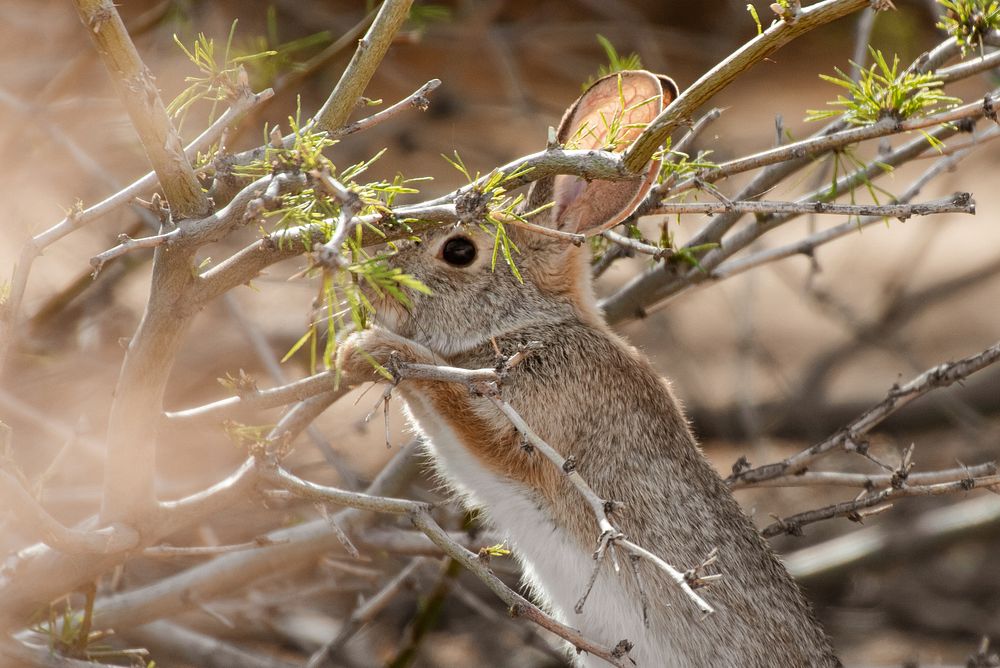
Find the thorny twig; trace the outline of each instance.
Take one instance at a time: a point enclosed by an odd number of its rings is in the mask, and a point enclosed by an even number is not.
[[[659,557],[631,541],[610,522],[607,514],[612,502],[599,497],[577,471],[575,464],[561,455],[550,445],[537,435],[512,406],[500,397],[499,390],[502,374],[495,369],[466,370],[447,367],[442,371],[435,365],[396,362],[390,370],[398,381],[418,376],[424,380],[434,380],[468,383],[473,390],[481,393],[497,407],[531,446],[539,451],[566,476],[587,503],[594,515],[599,529],[598,547],[594,554],[596,563],[595,570],[600,567],[608,547],[620,547],[627,553],[648,560],[669,576],[698,608],[703,614],[713,613],[715,609],[693,590],[683,572],[679,571]],[[586,595],[576,606],[582,610]],[[587,589],[593,586],[589,579]]]
[[[886,398],[845,427],[823,441],[797,454],[775,463],[736,472],[726,481],[735,489],[768,479],[795,474],[804,470],[813,460],[838,449],[857,452],[866,451],[867,443],[863,436],[890,415],[914,400],[934,389],[951,385],[1000,360],[1000,341],[981,352],[954,362],[943,363],[928,370],[903,385],[894,385],[889,391]]]
[[[662,203],[649,213],[655,214],[683,214],[732,212],[737,213],[772,214],[820,214],[858,216],[874,216],[881,219],[890,218],[904,220],[912,216],[930,215],[944,213],[975,213],[975,205],[969,193],[956,193],[950,197],[916,204],[863,205],[849,204],[833,204],[820,201],[810,202],[788,202],[759,200],[741,201],[732,201],[721,203],[690,202],[676,203]]]
[[[429,105],[428,95],[439,87],[442,82],[438,79],[431,79],[410,95],[381,111],[361,120],[341,126],[330,133],[331,138],[339,138],[367,130],[391,118],[408,109],[413,108],[422,111],[426,110]]]
[[[356,607],[345,624],[335,638],[311,655],[305,668],[321,668],[328,665],[336,665],[329,662],[338,655],[342,647],[366,624],[373,620],[412,580],[415,572],[425,561],[419,557],[412,560],[366,601]]]
[[[740,488],[830,486],[859,487],[871,490],[891,484],[897,474],[869,474],[834,471],[808,471],[796,474],[767,479],[747,484]],[[998,469],[997,464],[992,461],[979,465],[907,474],[906,483],[913,485],[930,485],[988,477],[996,473]]]
[[[777,518],[775,522],[761,530],[762,535],[769,538],[781,534],[802,535],[801,529],[804,525],[836,517],[845,517],[861,524],[865,515],[863,511],[897,498],[916,496],[932,496],[969,491],[980,488],[995,490],[1000,486],[1000,475],[991,475],[977,478],[970,477],[954,481],[928,485],[904,485],[897,487],[892,487],[870,494],[866,493],[856,500],[844,502],[782,518]]]
[[[458,561],[479,578],[496,594],[510,606],[513,614],[526,617],[571,643],[580,650],[589,652],[604,659],[613,665],[623,668],[625,664],[609,650],[588,640],[577,631],[558,622],[502,583],[477,556],[455,541],[431,518],[429,505],[421,502],[374,496],[367,494],[346,491],[305,481],[285,470],[272,459],[266,456],[262,461],[266,468],[265,475],[272,482],[300,497],[322,502],[330,502],[347,505],[354,509],[405,515],[445,553]]]

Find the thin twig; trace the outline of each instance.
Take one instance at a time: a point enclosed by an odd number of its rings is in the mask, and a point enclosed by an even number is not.
[[[340,203],[340,212],[336,226],[329,240],[315,249],[315,256],[318,263],[329,268],[341,268],[347,265],[342,256],[342,245],[360,221],[355,216],[364,204],[359,195],[342,184],[325,169],[321,171],[315,170],[309,174],[317,180],[324,190]]]
[[[614,544],[622,547],[628,552],[648,560],[669,576],[698,608],[702,613],[707,614],[714,612],[714,608],[692,590],[683,574],[659,557],[627,539],[607,518],[606,509],[608,502],[597,495],[569,462],[552,447],[537,435],[511,406],[497,396],[489,395],[490,399],[507,418],[522,436],[565,474],[590,507],[597,521],[601,536],[610,535]]]
[[[311,655],[305,668],[318,668],[337,665],[331,660],[338,655],[345,644],[364,626],[373,620],[410,582],[416,570],[423,565],[424,560],[418,557],[412,560],[364,603],[355,608],[336,637]]]
[[[223,555],[141,588],[98,601],[95,610],[95,624],[119,629],[174,615],[192,606],[191,592],[197,592],[203,601],[239,589],[258,578],[270,575],[278,570],[313,561],[332,550],[342,549],[338,538],[331,533],[327,519],[321,518],[293,527],[272,531],[266,535],[273,543],[266,547]],[[382,469],[365,491],[371,497],[398,493],[414,471],[413,458],[415,443],[401,449],[400,454]],[[359,530],[376,516],[353,509],[344,509],[333,516],[349,532]]]
[[[316,129],[329,131],[338,129],[345,124],[379,65],[392,42],[395,35],[407,17],[412,0],[387,0],[382,5],[367,32],[359,42],[355,52],[338,82],[319,111],[315,115],[310,125],[314,124]]]
[[[167,113],[152,75],[141,59],[112,0],[74,0],[78,13],[107,69],[162,187],[175,219],[205,216],[209,209],[209,202],[194,173],[191,163],[185,155],[179,136]]]
[[[666,139],[712,97],[753,66],[762,61],[786,43],[813,29],[869,6],[869,0],[827,0],[807,7],[800,12],[794,22],[779,21],[707,72],[688,88],[649,124],[625,153],[625,166],[631,173],[639,173]]]
[[[136,249],[154,248],[169,242],[180,235],[180,228],[176,228],[166,233],[137,238],[132,238],[124,234],[118,235],[119,244],[92,257],[90,263],[93,268],[93,276],[96,277],[106,263]]]
[[[959,492],[966,492],[979,488],[991,489],[1000,485],[1000,476],[994,475],[977,478],[967,478],[957,481],[928,485],[907,485],[900,487],[891,487],[876,493],[867,494],[856,500],[840,503],[778,519],[760,531],[766,539],[782,534],[801,535],[801,527],[808,524],[836,517],[846,517],[860,523],[863,517],[860,511],[877,506],[897,498],[916,496],[934,496]]]
[[[239,666],[239,668],[296,668],[300,665],[268,655],[256,648],[239,646],[166,620],[161,620],[130,630],[127,634],[128,638],[149,648],[157,658],[157,665],[170,665],[175,661],[194,666]]]
[[[62,656],[55,652],[47,645],[33,645],[12,640],[0,640],[0,657],[4,657],[39,668],[115,668],[115,665],[86,660],[80,660]]]
[[[812,202],[792,202],[759,200],[722,202],[718,203],[698,202],[663,203],[651,211],[652,214],[710,214],[726,212],[764,214],[820,214],[858,216],[875,216],[881,218],[895,218],[904,220],[912,216],[931,215],[945,213],[958,213],[975,214],[975,205],[970,193],[960,192],[946,198],[913,204],[864,205],[848,204],[833,204],[820,201]]]
[[[273,540],[265,536],[260,536],[251,541],[234,544],[210,546],[177,546],[166,544],[157,545],[145,548],[142,552],[143,557],[157,558],[196,557],[211,556],[247,550],[275,544]]]
[[[301,479],[276,463],[272,457],[258,458],[261,477],[272,484],[289,491],[298,497],[316,501],[333,503],[357,509],[392,514],[409,514],[428,508],[428,504],[408,500],[374,496],[360,492],[354,492],[317,484]]]
[[[894,530],[886,524],[863,528],[785,555],[782,561],[796,580],[809,580],[825,576],[835,576],[844,569],[875,558],[887,563],[903,551],[910,554],[926,550],[929,546],[952,544],[963,535],[988,530],[1000,520],[1000,498],[994,495],[983,496],[947,505],[919,515],[900,530]]]
[[[661,247],[646,243],[617,233],[612,230],[607,230],[601,234],[606,239],[616,245],[629,251],[651,256],[655,260],[660,260],[673,254],[675,249],[668,247]]]
[[[935,72],[935,77],[945,83],[950,83],[967,78],[979,73],[991,70],[1000,66],[1000,51],[982,55],[976,58],[948,67],[940,69]]]
[[[699,171],[696,176],[685,180],[670,190],[670,194],[677,194],[698,187],[698,180],[711,183],[736,174],[794,159],[809,158],[867,140],[914,131],[972,118],[982,118],[985,114],[983,101],[962,105],[952,110],[929,116],[902,121],[891,118],[882,119],[870,125],[848,129],[831,134],[824,134],[761,152]],[[1000,100],[1000,96],[995,95],[990,98]]]
[[[247,315],[234,294],[225,294],[222,299],[225,307],[236,322],[240,330],[248,340],[257,356],[275,382],[281,385],[288,385],[288,377],[271,343],[254,320]],[[357,477],[348,464],[344,461],[344,457],[333,449],[328,440],[315,425],[311,424],[306,428],[306,434],[325,459],[339,474],[343,485],[353,489],[359,487]],[[334,380],[327,388],[337,389],[338,383]],[[307,394],[300,399],[309,398]],[[346,384],[342,389],[347,391]]]
[[[720,239],[743,214],[726,212],[717,216],[691,239],[685,247],[689,249],[708,243],[715,243],[715,247],[700,257],[697,266],[688,270],[668,264],[661,263],[635,277],[615,293],[600,303],[608,321],[614,324],[626,319],[645,316],[653,304],[660,303],[683,290],[708,280],[714,268],[770,231],[794,219],[799,214],[767,215]],[[925,137],[918,137],[904,144],[862,168],[844,175],[834,185],[806,194],[798,202],[830,201],[839,193],[848,192],[887,172],[885,168],[898,166],[926,152],[930,145]],[[761,187],[770,187],[799,167],[798,160],[771,166],[741,192],[737,200],[748,199],[758,194]],[[945,125],[931,130],[927,134],[940,141],[958,131],[956,127]]]
[[[590,641],[577,630],[559,622],[509,588],[491,572],[484,562],[476,555],[451,540],[450,536],[436,523],[428,512],[422,510],[411,517],[415,526],[423,532],[446,553],[477,577],[496,595],[507,604],[513,616],[526,618],[567,641],[577,649],[601,658],[617,668],[627,668],[625,657],[614,650]]]
[[[761,251],[745,257],[728,260],[712,270],[712,278],[720,280],[739,274],[762,265],[799,254],[811,256],[818,247],[869,226],[886,220],[881,216],[871,216],[855,221],[848,221],[839,225],[818,232],[791,244]],[[897,198],[897,203],[906,203],[916,197],[926,184],[942,173],[953,168],[967,153],[962,153],[940,159],[926,171]],[[990,130],[1000,137],[1000,131]]]
[[[53,548],[70,555],[85,553],[94,554],[114,554],[133,549],[139,542],[139,534],[132,528],[118,522],[101,529],[86,531],[67,528],[47,512],[41,505],[24,487],[15,475],[5,470],[0,470],[0,498],[4,499],[6,507],[13,510],[15,518],[21,526],[33,536]]]
[[[777,477],[743,485],[738,489],[765,487],[792,487],[835,486],[858,487],[866,489],[873,489],[891,484],[896,474],[869,474],[832,471],[808,471],[797,474]],[[911,473],[906,477],[906,483],[914,485],[930,485],[986,477],[994,474],[998,471],[997,463],[989,462],[979,465],[925,472]]]
[[[334,368],[274,388],[264,389],[239,389],[237,395],[192,408],[166,412],[165,416],[172,420],[179,420],[195,418],[213,418],[225,413],[234,408],[244,408],[250,410],[264,410],[307,399],[322,393],[335,392],[339,398],[354,386],[344,380],[338,384],[338,372]]]
[[[894,385],[884,399],[848,425],[823,441],[797,454],[778,462],[735,473],[726,481],[734,488],[781,476],[797,474],[817,458],[837,449],[858,450],[865,448],[863,436],[897,410],[934,389],[947,386],[963,380],[972,374],[1000,360],[1000,341],[985,350],[957,361],[941,364],[926,371],[903,385]]]
[[[405,98],[383,110],[371,116],[342,126],[330,132],[331,138],[338,138],[365,131],[392,118],[402,112],[412,108],[417,110],[424,111],[428,108],[430,102],[427,96],[441,85],[440,79],[432,79]]]

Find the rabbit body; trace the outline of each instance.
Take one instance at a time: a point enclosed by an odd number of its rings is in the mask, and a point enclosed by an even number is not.
[[[387,366],[393,352],[405,361],[477,369],[497,365],[495,345],[507,356],[531,344],[533,349],[500,383],[500,395],[553,449],[576,462],[577,470],[599,496],[619,504],[609,518],[628,538],[682,570],[698,565],[715,548],[722,577],[704,593],[717,612],[704,618],[674,582],[644,559],[636,563],[637,578],[625,562],[617,573],[606,558],[581,615],[573,611],[592,571],[599,530],[592,511],[564,474],[540,454],[524,448],[520,434],[489,398],[476,395],[460,384],[412,379],[398,384],[413,426],[422,436],[439,474],[469,507],[479,508],[508,539],[536,598],[560,620],[610,648],[625,638],[635,645],[629,655],[642,668],[705,666],[839,666],[804,597],[700,451],[669,388],[644,358],[609,330],[598,311],[590,280],[587,249],[511,226],[507,231],[521,252],[514,257],[524,282],[504,266],[490,267],[494,238],[474,224],[432,231],[419,243],[405,243],[388,261],[427,284],[433,296],[415,294],[410,309],[388,299],[379,300],[378,327],[354,334],[341,346],[340,363],[348,374],[372,374],[371,359]],[[558,200],[548,225],[579,232],[609,225],[605,204],[587,201],[589,184],[564,187],[552,179],[537,185],[532,197]],[[618,196],[627,209],[640,185],[626,182]],[[606,665],[596,657],[582,655],[575,658],[579,666]],[[571,200],[558,205],[559,192],[569,192]],[[643,599],[648,601],[648,625],[643,618]]]

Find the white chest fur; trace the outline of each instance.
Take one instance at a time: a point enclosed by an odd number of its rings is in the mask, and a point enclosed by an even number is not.
[[[411,395],[406,397],[411,422],[422,432],[438,471],[468,506],[482,509],[495,527],[508,539],[522,567],[526,584],[560,621],[579,629],[590,639],[612,646],[622,639],[628,638],[635,646],[630,655],[641,667],[660,667],[683,666],[685,661],[670,648],[670,639],[661,633],[652,633],[644,627],[640,603],[626,595],[618,578],[631,577],[626,573],[600,577],[596,582],[582,614],[575,614],[574,607],[583,591],[594,564],[590,551],[582,548],[564,529],[556,525],[536,494],[523,485],[498,475],[487,469],[465,448],[456,434],[421,397]],[[602,660],[588,656],[578,657],[578,665],[593,668],[608,665]]]

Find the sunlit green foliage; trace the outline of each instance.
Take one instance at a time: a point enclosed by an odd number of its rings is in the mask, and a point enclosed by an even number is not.
[[[758,14],[754,5],[749,3],[745,6],[747,10],[754,22],[756,27],[757,34],[759,35],[763,32],[763,28]]]
[[[839,196],[838,185],[841,176],[853,175],[852,181],[860,181],[876,205],[880,204],[879,193],[890,199],[894,199],[894,194],[875,184],[867,175],[869,164],[877,166],[884,172],[893,172],[893,167],[877,160],[869,162],[857,156],[854,150],[845,148],[832,154],[833,165],[830,189],[824,194],[824,199],[831,200]],[[855,196],[856,188],[852,185],[849,191],[850,203],[857,203]]]
[[[77,660],[98,662],[103,665],[119,665],[137,668],[155,668],[155,662],[147,661],[148,651],[144,649],[117,648],[104,641],[114,633],[106,630],[92,630],[91,625],[94,592],[91,588],[87,595],[85,610],[75,610],[67,601],[62,605],[53,604],[47,607],[43,621],[38,621],[30,626],[32,631],[47,639],[50,651],[55,655]]]
[[[992,30],[1000,30],[1000,0],[936,0],[945,10],[936,26],[955,38],[964,56],[969,49],[977,48],[981,54],[984,48],[983,37]]]
[[[640,57],[636,53],[620,54],[611,42],[611,41],[602,35],[598,34],[596,38],[605,53],[608,63],[605,65],[600,65],[597,76],[590,76],[582,86],[583,91],[591,86],[596,80],[613,73],[627,70],[642,69],[642,65]]]
[[[478,223],[482,230],[493,236],[492,267],[494,271],[498,257],[502,256],[513,275],[520,281],[522,277],[516,265],[513,255],[520,252],[506,231],[505,221],[516,221],[527,222],[529,218],[539,213],[550,205],[525,213],[518,212],[524,201],[524,195],[510,196],[506,185],[513,179],[519,178],[530,171],[530,167],[521,167],[509,173],[498,170],[493,171],[484,178],[478,171],[473,176],[456,151],[452,157],[441,155],[471,183],[477,184],[465,196],[467,201],[473,201],[472,209],[483,214],[475,217],[483,222]]]
[[[266,34],[256,35],[240,40],[232,49],[239,57],[268,53],[270,57],[252,60],[254,66],[249,72],[251,85],[256,90],[272,85],[278,78],[293,75],[303,70],[306,64],[301,60],[305,55],[329,44],[333,40],[329,31],[322,31],[286,42],[280,40],[277,18],[277,7],[269,4],[266,17]]]
[[[941,89],[943,83],[931,73],[921,73],[908,70],[900,71],[900,58],[894,55],[891,66],[881,51],[868,47],[874,62],[869,68],[859,67],[859,77],[857,82],[838,68],[837,76],[819,75],[824,80],[847,90],[847,95],[839,94],[837,100],[827,104],[838,109],[812,110],[807,111],[807,119],[812,120],[839,117],[854,125],[867,125],[889,118],[899,121],[932,113],[959,103],[959,99],[945,94]]]
[[[360,204],[351,221],[352,233],[345,236],[341,249],[342,260],[338,266],[311,266],[304,274],[321,277],[321,303],[305,333],[285,355],[285,360],[301,350],[308,351],[310,368],[314,371],[321,365],[332,368],[336,350],[336,334],[348,327],[362,329],[368,326],[375,307],[370,296],[391,298],[406,307],[410,303],[406,291],[428,292],[417,279],[393,267],[388,258],[393,246],[375,256],[369,253],[362,241],[365,234],[385,235],[376,223],[391,215],[391,208],[399,195],[418,193],[412,184],[423,179],[406,179],[399,174],[391,180],[364,181],[365,172],[385,153],[383,149],[365,161],[339,168],[323,152],[337,144],[326,133],[314,131],[302,124],[298,114],[288,119],[291,130],[290,142],[279,141],[280,132],[265,130],[265,136],[274,135],[259,158],[234,169],[234,173],[249,180],[280,173],[307,175],[305,187],[282,194],[279,205],[263,213],[265,235],[274,232],[277,245],[296,243],[309,253],[316,243],[327,243],[333,236],[342,215],[342,203],[323,188],[313,175],[319,173],[328,174],[357,196]],[[294,230],[309,230],[309,233],[291,234]],[[397,223],[406,226],[408,220],[393,220]]]
[[[417,31],[422,31],[429,25],[448,21],[451,17],[451,9],[446,5],[415,3],[410,10],[407,20],[406,29]],[[367,0],[370,12],[374,7],[373,0]]]
[[[274,56],[278,52],[270,50],[242,55],[233,55],[233,41],[238,21],[233,21],[225,46],[221,54],[217,53],[215,40],[200,32],[191,48],[186,47],[175,34],[174,41],[200,72],[200,76],[191,76],[184,78],[188,85],[167,107],[168,112],[179,117],[179,125],[183,123],[184,118],[191,105],[200,100],[213,101],[213,117],[216,102],[234,98],[247,75],[242,68],[245,64]]]
[[[225,420],[223,423],[223,430],[233,443],[243,449],[250,450],[256,447],[263,447],[268,441],[268,435],[275,425],[246,425],[233,420]]]
[[[662,161],[662,166],[657,178],[658,182],[662,184],[665,180],[694,176],[703,170],[717,168],[718,164],[707,159],[714,152],[710,150],[701,150],[693,157],[688,153],[671,149],[671,141],[669,137],[664,147],[655,153],[652,159]]]
[[[481,548],[481,552],[491,557],[507,557],[512,553],[510,549],[507,548],[505,544],[499,543],[493,545]]]

